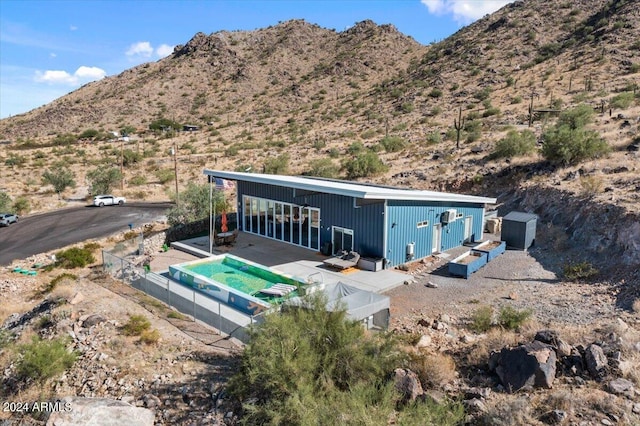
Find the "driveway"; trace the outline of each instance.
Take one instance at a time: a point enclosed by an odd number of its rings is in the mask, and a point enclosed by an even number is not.
[[[129,203],[123,206],[113,206],[100,208],[91,206],[66,209],[25,217],[21,217],[18,223],[5,227],[0,228],[0,265],[7,265],[16,259],[23,259],[36,254],[45,252],[90,239],[102,237],[128,228],[128,224],[139,226],[162,218],[172,205],[168,203]]]

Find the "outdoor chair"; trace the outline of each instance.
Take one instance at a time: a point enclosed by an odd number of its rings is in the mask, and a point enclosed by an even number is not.
[[[342,270],[357,266],[360,256],[357,252],[351,251],[347,253],[345,252],[341,255],[330,258],[323,261],[323,264],[333,268]]]

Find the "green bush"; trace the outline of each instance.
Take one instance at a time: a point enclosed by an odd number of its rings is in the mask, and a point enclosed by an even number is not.
[[[74,247],[60,251],[56,255],[56,266],[62,267],[68,269],[83,267],[95,262],[96,260],[93,255],[91,250],[85,248]]]
[[[122,326],[122,331],[124,335],[131,336],[140,336],[144,332],[150,329],[151,324],[147,318],[142,315],[131,315],[127,323]]]
[[[535,151],[536,147],[536,139],[534,133],[528,130],[525,130],[521,132],[514,130],[510,130],[504,138],[498,141],[493,152],[490,157],[493,158],[511,158],[517,156],[521,156],[529,154]]]
[[[443,93],[442,90],[441,90],[437,88],[433,88],[428,95],[429,97],[434,98],[438,98],[442,97]]]
[[[626,93],[621,93],[613,97],[610,102],[611,107],[619,109],[625,109],[629,108],[632,104],[635,96],[631,91]]]
[[[361,177],[366,177],[378,175],[387,171],[388,167],[382,161],[375,152],[366,152],[358,154],[355,158],[346,161],[343,166],[346,170],[348,179],[353,179]]]
[[[129,180],[129,183],[136,186],[143,185],[147,183],[147,179],[145,175],[136,175]]]
[[[591,263],[584,261],[583,262],[573,263],[568,264],[564,266],[563,271],[564,278],[568,280],[575,281],[585,280],[591,278],[595,276],[599,273],[598,269],[594,267]]]
[[[283,175],[287,174],[289,167],[289,161],[290,159],[289,154],[285,153],[273,158],[268,158],[264,163],[264,173],[270,174],[274,174]]]
[[[322,158],[311,161],[310,168],[305,174],[311,176],[323,177],[328,178],[337,178],[339,173],[339,167],[332,162],[330,158]]]
[[[506,307],[501,308],[498,316],[498,325],[508,330],[515,330],[519,328],[531,315],[531,311],[527,310],[519,311],[509,306],[504,306]]]
[[[140,342],[145,344],[150,345],[158,343],[158,342],[160,338],[160,334],[158,330],[156,329],[152,329],[154,330],[143,330],[140,334]]]
[[[361,142],[357,141],[352,143],[351,143],[349,147],[347,149],[347,153],[353,155],[358,154],[364,151],[365,147]]]
[[[388,136],[383,138],[379,143],[384,147],[385,151],[390,152],[398,152],[402,150],[406,147],[406,142],[401,138],[397,136]]]
[[[472,315],[470,328],[474,331],[479,333],[483,333],[488,331],[492,327],[493,321],[493,308],[489,306],[484,306],[477,309]]]
[[[594,108],[586,104],[581,104],[576,107],[563,112],[560,114],[557,125],[558,127],[567,126],[573,130],[582,128],[593,121],[594,113]]]
[[[66,347],[66,342],[64,339],[46,340],[41,340],[35,335],[31,343],[22,345],[18,348],[21,355],[16,364],[18,375],[23,378],[43,381],[59,374],[71,367],[74,363],[77,357],[74,352],[69,352]]]
[[[117,183],[121,182],[122,175],[119,169],[115,168],[109,168],[99,167],[92,170],[87,173],[87,179],[89,180],[91,187],[91,194],[97,195],[98,194],[106,194],[112,191],[110,190],[115,187]]]
[[[0,190],[0,211],[8,211],[12,205],[12,201],[10,196],[4,191]]]
[[[155,176],[161,184],[165,184],[174,180],[175,176],[175,174],[174,170],[167,168],[165,169],[159,169],[154,172]]]
[[[610,152],[610,148],[606,141],[596,132],[582,128],[576,129],[572,129],[567,125],[555,126],[555,127],[544,133],[543,137],[544,141],[542,153],[545,158],[552,163],[562,165],[569,165],[576,164],[589,159],[593,159],[601,157]]]
[[[21,197],[16,198],[13,204],[13,210],[20,215],[23,215],[29,212],[31,208],[29,199],[23,196],[19,196]]]
[[[464,418],[464,411],[460,404],[447,402],[443,404],[416,402],[404,406],[390,376],[394,368],[403,364],[406,357],[391,334],[366,334],[359,322],[347,320],[345,310],[328,312],[325,307],[326,299],[318,295],[306,300],[306,307],[286,309],[281,315],[269,315],[262,324],[251,330],[250,340],[243,353],[240,368],[230,381],[228,389],[232,396],[241,402],[256,397],[255,403],[244,403],[242,422],[246,424],[334,425],[338,424],[383,425],[393,416],[399,424],[427,424],[450,425],[459,424]]]
[[[63,273],[52,279],[44,288],[41,292],[41,294],[45,294],[49,293],[55,289],[59,283],[66,279],[71,280],[77,280],[77,276],[73,274],[67,273]]]

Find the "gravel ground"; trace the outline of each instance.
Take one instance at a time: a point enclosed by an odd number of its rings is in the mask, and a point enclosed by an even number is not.
[[[431,265],[420,265],[412,272],[416,278],[415,283],[396,288],[386,293],[391,297],[391,313],[393,324],[402,324],[403,320],[422,315],[433,318],[443,314],[460,318],[469,317],[480,305],[488,305],[498,307],[509,305],[517,309],[530,309],[535,317],[541,324],[550,325],[560,322],[574,325],[587,324],[603,316],[616,315],[615,292],[611,285],[598,283],[584,284],[562,282],[550,268],[556,268],[557,260],[543,247],[536,247],[527,252],[508,250],[475,273],[468,279],[449,276],[446,264],[447,260],[441,258]],[[430,288],[427,283],[435,284],[438,288]]]

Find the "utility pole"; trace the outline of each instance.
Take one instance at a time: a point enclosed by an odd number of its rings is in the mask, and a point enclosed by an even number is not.
[[[121,190],[124,191],[124,138],[123,136],[121,143],[121,156],[120,163],[121,181]]]

